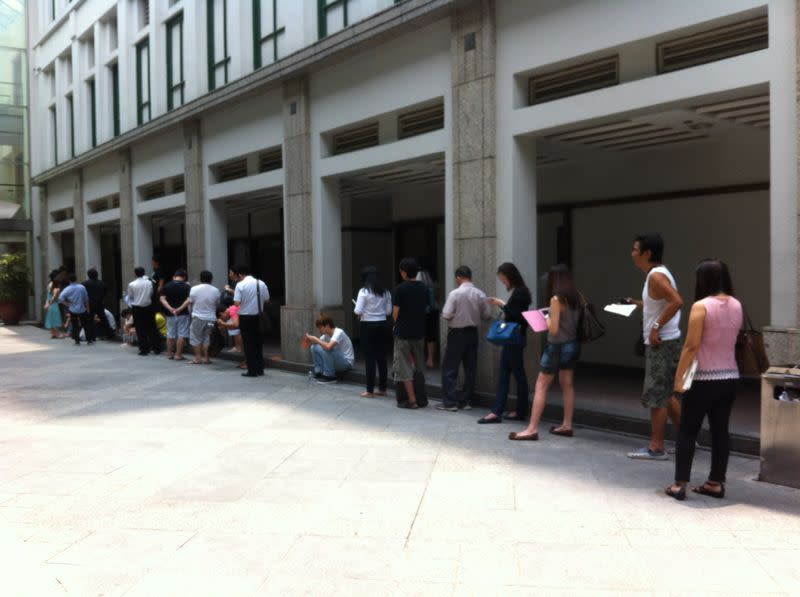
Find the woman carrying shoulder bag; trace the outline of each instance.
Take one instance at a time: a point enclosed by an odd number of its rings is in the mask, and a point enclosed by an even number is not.
[[[518,343],[502,345],[495,402],[490,413],[477,421],[480,424],[501,423],[503,419],[521,421],[527,419],[529,407],[529,389],[524,366],[524,352],[527,341],[526,336],[528,325],[522,313],[528,310],[532,297],[518,269],[513,263],[505,262],[498,267],[497,276],[500,281],[511,293],[507,302],[497,298],[486,299],[493,305],[501,308],[506,322],[518,324]],[[510,387],[510,378],[513,373],[517,383],[517,407],[515,411],[503,415]]]
[[[551,296],[548,320],[548,332],[547,341],[540,363],[540,372],[536,382],[532,413],[528,427],[524,431],[510,434],[508,439],[538,441],[538,426],[545,408],[547,393],[556,375],[558,375],[564,404],[562,425],[550,428],[550,434],[573,437],[572,421],[575,402],[575,392],[573,382],[574,369],[580,355],[581,345],[578,335],[578,327],[580,316],[581,296],[575,285],[571,272],[566,265],[556,265],[549,270],[547,282],[547,295]]]
[[[366,368],[366,391],[360,394],[361,397],[369,398],[386,395],[388,373],[387,368],[387,349],[391,336],[387,320],[388,316],[392,314],[392,297],[390,292],[384,287],[379,273],[375,267],[369,266],[362,271],[362,281],[363,287],[359,290],[354,311],[355,315],[360,318],[360,331],[361,345],[364,353]],[[375,390],[376,367],[379,375],[377,392]]]
[[[684,501],[690,477],[696,439],[705,417],[708,417],[712,440],[711,455],[711,469],[707,482],[693,488],[694,492],[717,498],[724,498],[727,466],[730,452],[729,420],[735,397],[739,373],[735,355],[737,337],[743,321],[742,305],[734,296],[731,278],[726,264],[718,260],[704,260],[697,266],[695,301],[690,313],[687,335],[675,377],[674,394],[683,398],[679,437],[676,446],[676,464],[675,483],[665,489],[668,496]],[[696,369],[692,380],[685,379],[696,361]],[[692,386],[684,393],[683,389],[689,380]]]

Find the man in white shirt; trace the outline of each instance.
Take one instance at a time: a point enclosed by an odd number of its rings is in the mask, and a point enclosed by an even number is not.
[[[192,320],[190,326],[190,342],[195,350],[195,355],[190,364],[210,364],[208,351],[212,333],[217,321],[217,315],[216,310],[220,300],[220,291],[211,284],[213,277],[211,271],[203,270],[200,274],[200,284],[193,286],[184,305],[188,304],[192,305]],[[179,310],[183,310],[183,305]]]
[[[354,362],[354,349],[350,339],[342,329],[336,327],[332,319],[322,313],[316,320],[316,326],[321,334],[320,338],[306,333],[304,338],[309,344],[314,365],[314,375],[320,383],[333,383],[337,382],[336,373],[351,370]]]
[[[148,355],[151,350],[156,354],[160,353],[161,340],[155,325],[155,314],[152,308],[152,300],[154,289],[152,280],[145,276],[145,269],[138,266],[135,270],[136,279],[128,285],[127,294],[127,301],[131,308],[134,321],[134,326],[137,331],[139,350],[139,355],[144,356]]]
[[[247,367],[247,372],[241,375],[247,377],[254,377],[264,375],[264,367],[263,348],[260,329],[260,318],[264,305],[269,299],[269,292],[265,283],[251,276],[249,268],[245,266],[239,266],[230,269],[238,279],[234,292],[234,304],[239,307],[239,326],[243,342]]]

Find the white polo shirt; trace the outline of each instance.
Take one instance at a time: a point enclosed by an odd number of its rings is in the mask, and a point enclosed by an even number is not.
[[[257,280],[249,275],[237,283],[234,292],[234,301],[240,304],[239,316],[258,315],[260,310],[263,310],[263,304],[269,300],[270,296],[266,284],[261,280]],[[259,293],[262,304],[260,309],[258,303]]]
[[[147,277],[143,275],[130,283],[129,282],[127,294],[128,301],[131,306],[144,307],[150,306],[153,292],[153,282]]]

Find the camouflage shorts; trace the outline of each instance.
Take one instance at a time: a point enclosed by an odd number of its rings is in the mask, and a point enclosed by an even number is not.
[[[646,408],[666,408],[667,402],[673,391],[675,376],[682,349],[681,340],[664,341],[657,346],[647,346],[645,356],[646,360],[644,386],[641,402]]]

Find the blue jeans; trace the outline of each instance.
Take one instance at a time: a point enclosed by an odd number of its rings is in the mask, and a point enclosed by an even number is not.
[[[510,387],[510,380],[512,372],[517,383],[517,402],[516,411],[518,415],[526,418],[529,414],[529,388],[524,366],[523,354],[526,347],[524,343],[520,345],[506,345],[502,347],[498,376],[496,395],[492,411],[496,416],[502,416],[504,411]]]
[[[310,349],[314,366],[314,373],[321,374],[327,377],[334,377],[337,372],[352,370],[352,364],[344,356],[341,350],[336,347],[332,350],[328,351],[317,344],[313,344]]]

